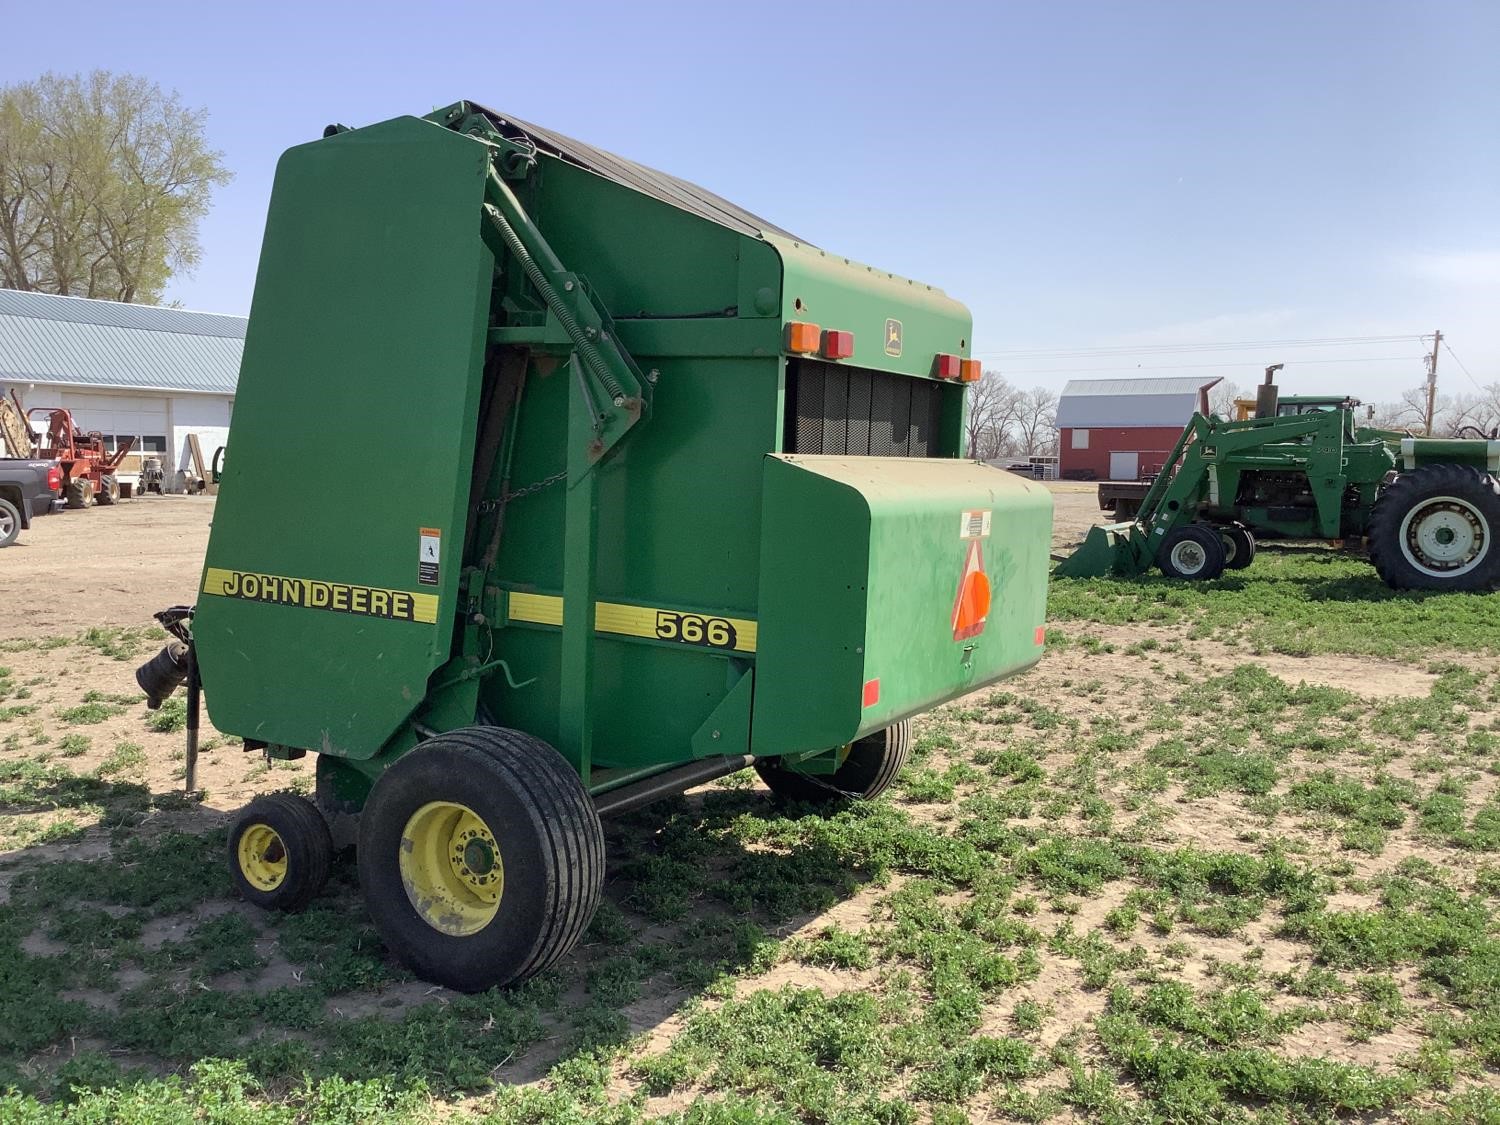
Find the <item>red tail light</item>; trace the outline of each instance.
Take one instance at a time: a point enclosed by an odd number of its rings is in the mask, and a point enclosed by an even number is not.
[[[934,366],[934,373],[938,378],[947,379],[956,379],[960,377],[961,369],[961,356],[940,353],[935,357]]]
[[[62,490],[62,476],[60,468],[54,464],[48,468],[47,481],[49,490],[56,492]]]
[[[825,358],[833,360],[846,358],[854,354],[854,338],[852,332],[836,330],[826,330],[822,337],[822,350]]]

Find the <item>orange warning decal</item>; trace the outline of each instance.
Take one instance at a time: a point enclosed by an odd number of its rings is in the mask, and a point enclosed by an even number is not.
[[[991,604],[991,585],[983,563],[981,539],[969,540],[969,548],[961,576],[952,616],[953,636],[955,640],[965,640],[978,635],[984,630]]]

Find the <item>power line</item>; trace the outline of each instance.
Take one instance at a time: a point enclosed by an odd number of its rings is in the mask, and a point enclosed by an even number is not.
[[[1053,349],[1034,348],[988,351],[975,354],[1015,359],[1074,358],[1102,358],[1115,355],[1162,354],[1269,349],[1340,347],[1361,344],[1419,342],[1427,337],[1422,334],[1410,333],[1401,335],[1336,337],[1304,339],[1273,339],[1249,341],[1231,341],[1200,343],[1123,345],[1087,348]]]
[[[1247,363],[1212,363],[1208,364],[1169,365],[1153,364],[1148,368],[1137,367],[1133,368],[1111,367],[1014,369],[1002,367],[999,371],[1005,375],[1040,374],[1129,372],[1143,374],[1165,370],[1195,370],[1229,368],[1246,369]],[[1422,362],[1422,357],[1367,357],[1305,360],[1297,361],[1296,366],[1331,364],[1375,363],[1407,363],[1414,364]]]
[[[1483,391],[1484,389],[1469,371],[1466,366],[1453,350],[1446,340],[1443,340],[1443,347],[1450,355],[1458,365],[1463,372],[1475,386],[1478,390]]]

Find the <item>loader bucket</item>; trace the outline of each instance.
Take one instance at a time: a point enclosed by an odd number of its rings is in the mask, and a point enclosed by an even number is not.
[[[1091,528],[1081,546],[1055,568],[1054,575],[1063,577],[1084,578],[1139,575],[1148,570],[1151,564],[1149,556],[1138,541],[1138,525],[1130,523],[1095,526]]]

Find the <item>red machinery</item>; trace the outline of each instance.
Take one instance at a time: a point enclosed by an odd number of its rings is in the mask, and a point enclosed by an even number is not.
[[[121,437],[119,447],[112,454],[106,449],[104,435],[98,431],[81,431],[75,425],[71,412],[64,408],[37,407],[24,412],[29,428],[35,415],[46,415],[46,429],[33,455],[39,458],[58,460],[62,471],[64,496],[68,508],[84,508],[92,497],[101,505],[113,504],[119,497],[119,488],[115,473],[134,445],[135,437]],[[20,400],[16,399],[17,409],[21,408]]]

